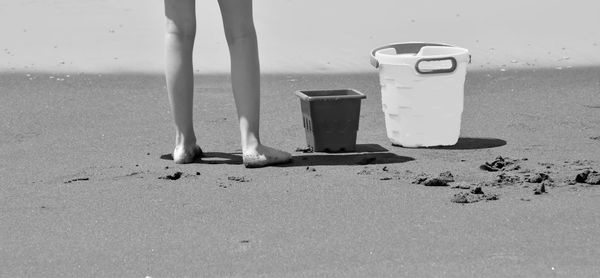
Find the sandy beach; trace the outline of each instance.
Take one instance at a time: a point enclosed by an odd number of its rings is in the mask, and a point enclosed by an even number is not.
[[[584,66],[600,64],[600,32],[596,26],[600,26],[600,19],[597,14],[600,4],[588,0],[560,1],[509,0],[497,3],[487,3],[471,0],[461,0],[449,2],[425,1],[407,4],[401,1],[351,2],[340,0],[325,1],[307,0],[272,1],[256,0],[255,5],[255,18],[259,39],[262,70],[267,73],[296,72],[304,73],[345,72],[365,72],[373,70],[368,62],[369,50],[393,42],[415,41],[442,42],[468,48],[473,55],[472,69],[526,68]],[[109,72],[154,73],[163,71],[163,35],[164,25],[162,1],[131,0],[126,2],[114,0],[54,0],[50,1],[32,0],[24,2],[6,1],[0,5],[0,31],[3,35],[0,45],[0,70],[24,72]],[[228,73],[229,59],[217,1],[197,1],[197,14],[198,26],[194,64],[199,73]]]
[[[532,15],[540,9],[534,1],[521,1],[518,9],[505,2],[492,9],[470,1],[459,1],[430,11],[426,9],[432,2],[414,3],[404,9],[388,0],[377,10],[364,3],[346,3],[348,15],[334,21],[331,16],[342,1],[329,1],[315,10],[298,1],[256,1],[257,28],[261,30],[262,84],[262,135],[264,142],[294,153],[292,164],[248,170],[241,163],[236,115],[227,68],[228,61],[216,3],[199,3],[199,43],[196,49],[195,126],[200,144],[208,156],[193,164],[175,165],[169,156],[173,146],[173,129],[162,69],[162,36],[161,3],[102,1],[65,1],[0,3],[0,19],[5,39],[0,42],[0,182],[0,277],[593,277],[600,276],[600,186],[581,174],[600,170],[600,61],[594,4],[578,0],[565,7],[558,1],[547,1],[543,14],[533,20]],[[392,146],[386,135],[377,71],[368,64],[368,51],[387,42],[418,41],[444,41],[471,49],[473,60],[468,69],[460,140],[455,147],[407,148]],[[362,103],[356,153],[303,153],[306,143],[297,89],[353,88],[368,96]],[[427,182],[450,171],[454,181],[445,186],[426,186]],[[67,24],[86,17],[87,26]],[[388,24],[376,24],[378,18],[389,18]],[[438,29],[441,21],[448,29]]]
[[[1,74],[3,128],[0,169],[2,176],[2,277],[114,276],[131,277],[324,277],[470,276],[587,277],[599,274],[598,186],[569,182],[586,169],[599,170],[598,68],[555,69],[506,72],[475,72],[468,75],[461,142],[455,147],[435,149],[409,149],[391,146],[385,134],[376,74],[300,75],[264,75],[264,136],[267,142],[290,151],[306,145],[298,101],[292,92],[298,89],[352,87],[368,95],[362,106],[357,152],[348,154],[294,153],[294,164],[250,170],[240,166],[234,109],[226,75],[198,75],[196,114],[200,140],[209,157],[197,164],[175,165],[164,156],[171,151],[171,126],[162,75],[93,75],[57,76]],[[501,156],[520,160],[521,171],[502,172],[522,180],[513,184],[483,186],[484,193],[498,194],[498,200],[459,205],[450,201],[455,194],[470,190],[423,186],[412,182],[422,173],[434,176],[449,170],[458,182],[474,183],[496,181],[500,172],[487,172],[478,167]],[[533,195],[536,184],[523,181],[528,174],[547,173],[554,181],[545,194]],[[176,180],[167,179],[178,171],[183,174]]]

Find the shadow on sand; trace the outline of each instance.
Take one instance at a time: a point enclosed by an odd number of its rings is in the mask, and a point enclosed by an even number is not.
[[[419,149],[438,149],[459,150],[466,150],[481,149],[494,148],[506,145],[507,143],[505,140],[493,138],[480,138],[460,137],[456,145],[450,146],[446,146],[424,147]]]
[[[293,159],[291,163],[276,165],[273,167],[292,167],[313,166],[336,165],[357,165],[402,163],[414,160],[412,157],[399,156],[388,152],[388,149],[376,144],[357,144],[355,152],[349,153],[319,153],[293,154]],[[239,165],[243,164],[241,153],[205,152],[202,157],[194,161],[195,164],[220,164]],[[165,160],[173,160],[172,154],[164,154],[159,157]]]
[[[415,160],[415,159],[411,157],[399,156],[393,153],[386,152],[382,153],[367,153],[335,154],[314,154],[294,156],[292,163],[277,165],[274,167],[294,167],[315,166],[352,165],[388,164],[409,162]]]
[[[385,164],[402,163],[414,160],[414,158],[401,156],[389,152],[389,150],[377,144],[357,144],[354,152],[332,153],[309,153],[301,155],[294,155],[292,163],[277,165],[274,167],[292,167],[315,166],[352,165]]]
[[[222,164],[239,165],[243,164],[243,159],[242,161],[241,153],[234,153],[212,152],[204,152],[202,156],[196,159],[192,164]],[[160,156],[161,159],[166,160],[173,160],[172,154],[165,154]]]

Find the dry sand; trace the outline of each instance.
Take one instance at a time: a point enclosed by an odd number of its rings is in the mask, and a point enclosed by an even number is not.
[[[526,1],[511,0],[493,4],[462,0],[450,3],[382,1],[375,7],[367,1],[255,1],[263,70],[262,135],[266,143],[291,151],[306,146],[298,99],[292,93],[300,89],[354,88],[368,95],[362,107],[356,154],[294,153],[294,164],[249,170],[241,165],[235,109],[226,73],[228,61],[216,1],[198,1],[199,24],[195,63],[197,69],[195,117],[199,140],[208,157],[196,164],[174,165],[167,157],[172,148],[173,132],[162,72],[162,1],[118,0],[0,2],[0,170],[0,277],[494,277],[600,277],[600,186],[572,182],[584,170],[600,170],[600,73],[598,4],[587,1]],[[369,49],[393,41],[434,41],[451,43],[470,49],[474,57],[467,77],[461,141],[453,148],[410,149],[391,146],[385,134],[377,74],[367,62]],[[447,186],[431,188],[415,182],[423,175],[434,177],[449,170],[456,181]],[[500,156],[516,160],[515,164],[493,173],[479,168]],[[548,175],[554,182],[545,184],[545,194],[533,194],[542,184],[526,182],[539,173]],[[470,192],[480,183],[482,192],[498,200],[488,200]],[[465,205],[451,200],[481,200]]]
[[[0,190],[0,277],[9,277],[269,277],[592,277],[600,274],[600,185],[567,184],[585,169],[600,170],[599,67],[556,70],[486,71],[468,73],[461,140],[455,148],[409,149],[391,146],[386,137],[376,74],[296,74],[264,75],[263,132],[265,142],[292,151],[305,145],[299,103],[293,92],[299,89],[352,87],[368,95],[362,106],[357,154],[294,153],[294,164],[247,171],[240,163],[235,113],[227,75],[197,75],[196,126],[203,149],[211,156],[198,164],[176,165],[164,158],[172,149],[172,128],[162,75],[94,75],[2,74],[0,160],[2,183]],[[421,172],[433,176],[449,170],[457,182],[474,183],[496,180],[500,172],[486,172],[478,167],[500,155],[520,160],[521,169],[504,173],[524,179],[526,174],[547,173],[554,181],[545,194],[534,195],[535,184],[526,182],[482,187],[485,194],[498,194],[498,200],[464,204],[450,202],[455,194],[470,190],[425,186],[412,183]],[[178,180],[165,178],[181,172]]]
[[[469,49],[473,55],[473,69],[560,67],[600,64],[600,19],[597,15],[600,5],[597,1],[573,0],[566,3],[560,0],[548,0],[541,3],[535,0],[507,0],[494,3],[471,0],[406,2],[389,0],[381,1],[305,0],[270,1],[255,0],[255,14],[263,70],[270,73],[289,72],[317,73],[326,72],[363,72],[373,70],[367,61],[370,49],[392,42],[415,41],[445,42]],[[34,72],[161,72],[163,67],[163,2],[142,0],[31,0],[27,1],[3,1],[0,5],[0,70]],[[228,72],[229,61],[217,1],[197,1],[198,27],[195,57],[195,68],[202,73]]]

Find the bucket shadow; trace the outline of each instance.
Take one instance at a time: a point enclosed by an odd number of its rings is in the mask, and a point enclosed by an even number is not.
[[[382,152],[388,152],[389,150],[385,148],[380,145],[376,144],[357,144],[356,147],[355,152],[359,153],[363,153]]]
[[[294,155],[291,163],[276,165],[273,167],[297,167],[316,166],[353,165],[383,164],[402,163],[414,160],[414,158],[401,156],[389,152],[389,150],[377,144],[356,144],[355,150],[352,152],[312,152],[300,155]]]
[[[316,166],[355,165],[369,165],[386,164],[403,163],[415,160],[415,159],[411,157],[399,156],[393,153],[384,152],[386,153],[367,153],[355,154],[357,153],[349,154],[314,154],[294,156],[291,163],[276,165],[273,167],[297,167]]]
[[[508,143],[504,140],[495,138],[481,138],[461,137],[455,145],[451,146],[444,146],[424,147],[420,149],[439,149],[460,150],[464,150],[483,149],[494,148],[506,145]]]
[[[365,153],[384,152],[388,152],[389,150],[385,148],[378,144],[356,144],[354,151],[348,152],[344,151],[334,152],[328,152],[326,151],[321,153]],[[305,147],[307,148],[298,148],[297,147],[296,152],[304,152],[313,153],[310,149],[310,147]]]

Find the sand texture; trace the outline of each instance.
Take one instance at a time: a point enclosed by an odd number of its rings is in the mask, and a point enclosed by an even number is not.
[[[244,169],[240,155],[238,127],[228,73],[229,61],[217,1],[197,1],[198,25],[194,62],[196,75],[195,127],[205,158],[189,165],[175,165],[171,159],[174,134],[163,75],[163,1],[131,0],[0,1],[0,243],[0,277],[600,277],[600,31],[599,2],[586,0],[560,1],[511,0],[496,2],[467,0],[447,1],[378,1],[254,0],[262,71],[262,141],[293,153],[293,163],[260,169]],[[369,63],[369,51],[388,43],[409,41],[442,42],[466,48],[473,54],[466,81],[461,137],[456,146],[412,149],[392,146],[386,135],[378,75]],[[362,101],[356,153],[311,153],[307,148],[299,102],[294,90],[354,88],[368,96]]]
[[[199,141],[207,157],[195,164],[175,165],[169,158],[174,134],[162,75],[9,73],[0,74],[0,177],[0,277],[441,277],[594,277],[600,275],[600,186],[593,183],[593,171],[600,171],[600,67],[579,67],[568,69],[529,69],[504,71],[471,71],[467,76],[461,138],[455,147],[410,149],[392,146],[386,137],[377,74],[268,74],[263,76],[262,140],[295,154],[293,164],[257,169],[245,169],[241,164],[235,110],[227,75],[196,75],[195,118]],[[306,144],[296,89],[354,88],[368,95],[362,103],[357,153],[301,153]],[[586,177],[576,177],[588,169]]]

